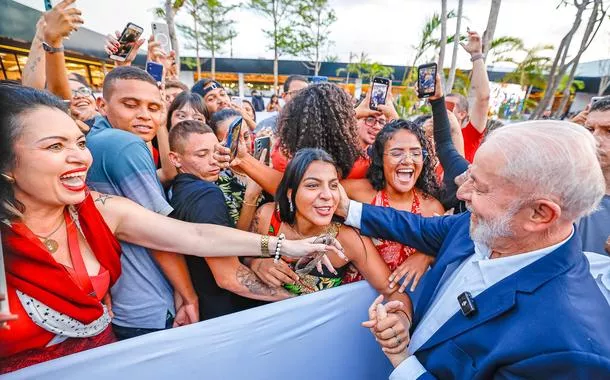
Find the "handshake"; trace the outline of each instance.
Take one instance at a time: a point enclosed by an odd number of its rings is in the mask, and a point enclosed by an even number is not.
[[[362,323],[362,326],[369,328],[371,332],[394,367],[396,367],[406,359],[410,354],[406,351],[410,341],[409,330],[411,326],[411,319],[405,312],[405,307],[403,303],[399,301],[390,301],[385,304],[382,303],[384,297],[381,294],[371,305],[368,310],[369,320]]]

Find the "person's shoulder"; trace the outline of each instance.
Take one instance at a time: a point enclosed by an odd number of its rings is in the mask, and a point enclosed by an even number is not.
[[[445,210],[441,203],[436,198],[431,195],[423,193],[418,191],[420,195],[421,203],[420,205],[421,209],[421,214],[424,216],[428,216],[443,215],[445,212]]]

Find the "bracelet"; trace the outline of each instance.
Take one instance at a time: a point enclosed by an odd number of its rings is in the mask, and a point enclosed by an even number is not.
[[[284,233],[280,233],[278,236],[278,240],[276,246],[274,259],[274,263],[277,264],[278,264],[281,257],[281,252],[280,254],[282,242],[285,238],[285,237]]]
[[[398,310],[399,313],[403,313],[407,319],[409,323],[409,328],[408,326],[407,330],[411,330],[410,329],[412,325],[412,321],[404,310]]]
[[[484,59],[484,55],[482,53],[472,54],[470,61],[471,59],[471,62],[475,62],[475,61],[480,59]]]
[[[257,207],[257,204],[255,203],[251,203],[244,201],[243,200],[242,205],[253,207]]]
[[[269,249],[269,236],[267,235],[261,235],[260,245],[261,253],[261,257],[267,257],[265,258],[271,257],[271,255]]]

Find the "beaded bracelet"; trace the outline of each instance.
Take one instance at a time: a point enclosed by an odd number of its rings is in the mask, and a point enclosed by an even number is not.
[[[260,243],[261,253],[261,257],[271,257],[271,255],[269,249],[269,236],[267,235],[262,235],[261,238]]]
[[[277,244],[276,246],[274,259],[274,263],[277,264],[278,264],[281,257],[281,252],[280,254],[282,242],[285,238],[285,235],[282,233],[281,232],[278,236]]]

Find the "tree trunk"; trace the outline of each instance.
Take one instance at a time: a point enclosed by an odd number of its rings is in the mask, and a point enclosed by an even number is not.
[[[603,96],[604,93],[609,86],[610,84],[610,76],[605,76],[600,79],[600,83],[598,91],[598,96]]]
[[[195,13],[193,13],[194,25],[195,36],[196,48],[196,53],[197,75],[197,80],[201,80],[201,70],[200,49],[200,44],[198,30],[198,22],[197,17]]]
[[[274,65],[273,69],[274,75],[274,88],[273,90],[275,95],[279,95],[278,92],[278,74],[279,59],[278,42],[278,23],[276,9],[274,4],[273,18],[274,28]]]
[[[574,22],[570,30],[564,37],[561,42],[554,60],[550,71],[544,96],[535,109],[530,118],[535,119],[539,118],[553,101],[555,93],[567,68],[565,64],[570,44],[573,36],[579,27],[582,21],[582,15],[586,7],[591,2],[587,0],[583,0],[583,3],[577,6],[577,11]]]
[[[485,31],[483,35],[483,53],[485,58],[491,46],[491,42],[494,36],[499,14],[501,3],[502,0],[492,0],[487,26]]]
[[[211,52],[212,59],[211,60],[211,76],[213,80],[217,79],[215,77],[216,66],[215,63],[215,49],[212,49]]]
[[[447,37],[447,0],[441,0],[441,29],[440,46],[439,53],[438,68],[441,79],[441,83],[445,83],[445,78],[443,69],[444,69],[445,56]]]
[[[452,56],[452,61],[448,79],[445,90],[446,94],[451,93],[455,79],[456,72],[457,66],[457,55],[459,48],[459,40],[461,25],[462,18],[463,0],[459,0],[458,5],[458,10],[456,27],[456,31],[454,37],[454,42]]]
[[[320,66],[320,59],[319,55],[320,45],[320,32],[321,14],[322,10],[320,7],[317,12],[317,24],[316,37],[315,56],[314,75],[318,77]]]
[[[574,80],[574,77],[581,57],[588,45],[590,37],[593,32],[598,21],[598,15],[601,5],[601,0],[595,0],[593,8],[585,29],[577,55],[574,57],[565,90],[564,91],[564,96],[555,114],[555,117],[560,117],[565,113],[565,109],[570,98],[570,89]],[[601,9],[602,13],[603,9]]]
[[[215,21],[213,13],[212,12],[211,19],[211,38],[212,43],[211,46],[211,76],[212,80],[215,80],[215,28],[214,30]]]
[[[180,54],[179,43],[177,37],[176,29],[175,24],[175,11],[172,6],[172,0],[164,0],[165,16],[165,20],[168,26],[169,34],[170,39],[172,48],[175,52],[176,66],[176,72],[179,77],[180,65]]]

